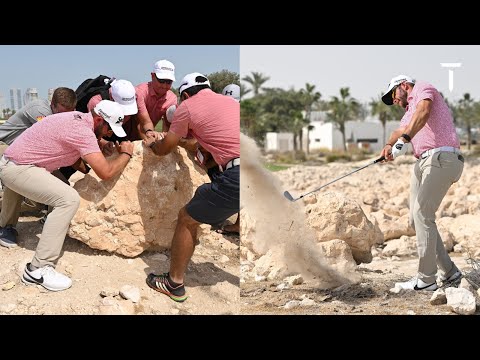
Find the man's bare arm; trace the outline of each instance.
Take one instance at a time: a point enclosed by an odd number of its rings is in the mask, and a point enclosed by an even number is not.
[[[149,138],[144,139],[144,145],[150,147],[155,154],[159,156],[164,156],[171,152],[178,144],[181,138],[181,137],[170,131],[169,131],[164,138],[160,140],[156,140]]]
[[[90,153],[82,157],[102,180],[108,180],[112,178],[121,173],[129,161],[133,152],[134,148],[134,144],[129,141],[123,141],[117,148],[120,154],[117,158],[111,160],[107,160],[104,155],[100,152]]]

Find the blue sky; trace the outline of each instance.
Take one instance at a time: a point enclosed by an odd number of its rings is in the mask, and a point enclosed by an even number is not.
[[[340,87],[349,87],[351,96],[363,102],[368,102],[387,90],[387,86],[391,78],[400,74],[409,75],[415,79],[430,82],[450,100],[457,100],[468,92],[476,100],[480,100],[480,46],[476,45],[281,45],[255,46],[251,45],[241,45],[240,50],[241,78],[253,71],[260,72],[271,78],[263,86],[268,87],[293,88],[297,89],[304,88],[306,83],[314,84],[324,100],[329,100],[332,95],[338,96]],[[440,63],[462,63],[461,67],[453,69],[453,91],[449,91],[449,69],[441,66]]]
[[[134,85],[151,80],[150,74],[156,61],[166,59],[172,62],[175,66],[175,74],[177,81],[172,85],[176,88],[184,75],[192,72],[211,73],[225,69],[234,72],[240,73],[239,54],[239,45],[234,45],[0,45],[0,93],[4,96],[7,107],[9,106],[9,88],[20,88],[23,94],[28,87],[36,87],[40,98],[47,99],[48,88],[63,86],[75,89],[84,80],[101,74],[131,81]]]

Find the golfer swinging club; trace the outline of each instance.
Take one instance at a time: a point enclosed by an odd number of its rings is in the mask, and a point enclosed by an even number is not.
[[[400,75],[391,79],[387,91],[382,97],[382,101],[387,105],[398,105],[405,109],[405,114],[401,120],[399,128],[392,132],[387,143],[381,151],[381,156],[385,157],[385,161],[392,161],[406,152],[406,143],[411,142],[414,155],[417,159],[411,176],[410,197],[410,225],[415,227],[419,260],[417,276],[406,282],[395,283],[396,288],[433,291],[438,288],[436,274],[439,269],[438,279],[440,283],[449,282],[459,279],[462,275],[447,253],[444,246],[435,222],[435,214],[451,185],[459,180],[464,166],[464,159],[460,152],[458,139],[450,110],[442,96],[431,84],[424,82],[415,82],[410,76]]]

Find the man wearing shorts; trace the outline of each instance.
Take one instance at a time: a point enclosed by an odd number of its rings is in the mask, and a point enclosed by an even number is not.
[[[144,145],[150,147],[156,155],[163,156],[171,152],[178,144],[181,138],[186,136],[189,130],[202,148],[211,153],[215,161],[219,166],[217,171],[210,175],[211,183],[204,184],[198,187],[193,198],[180,210],[174,235],[172,241],[170,271],[166,273],[158,275],[151,273],[146,280],[150,287],[162,293],[179,302],[186,300],[184,281],[185,271],[195,249],[198,227],[201,223],[213,225],[218,225],[239,211],[240,139],[240,104],[221,94],[217,94],[211,90],[209,80],[203,75],[199,73],[192,73],[185,76],[181,82],[179,89],[181,102],[174,114],[168,133],[161,140],[156,140],[152,137],[144,138]]]

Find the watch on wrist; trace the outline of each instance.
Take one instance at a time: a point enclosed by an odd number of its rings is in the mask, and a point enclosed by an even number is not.
[[[407,133],[406,135],[405,133],[400,136],[403,137],[407,142],[411,142],[411,138]]]

